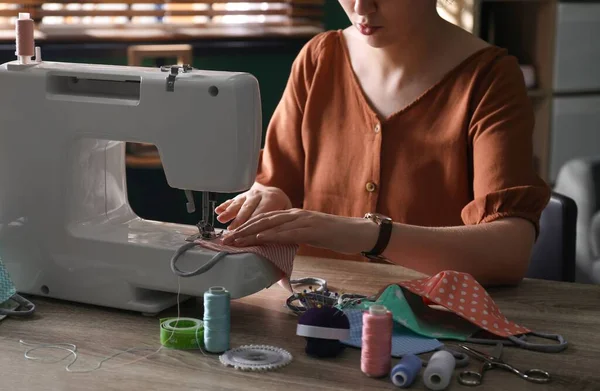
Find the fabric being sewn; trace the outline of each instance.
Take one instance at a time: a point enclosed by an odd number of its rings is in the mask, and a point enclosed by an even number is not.
[[[171,270],[177,275],[183,277],[189,277],[198,275],[204,273],[209,270],[228,254],[232,254],[253,253],[262,257],[270,262],[279,269],[282,274],[282,279],[289,282],[293,269],[293,262],[298,249],[298,245],[293,245],[271,244],[258,246],[240,247],[230,246],[222,244],[222,238],[218,238],[214,240],[208,240],[198,239],[193,242],[187,242],[177,250],[171,259]],[[183,271],[179,269],[176,264],[180,256],[190,249],[197,246],[200,246],[216,252],[215,256],[205,264],[192,271]]]
[[[230,254],[253,253],[263,257],[275,265],[287,278],[291,277],[293,269],[293,263],[298,247],[297,245],[275,244],[270,244],[258,246],[240,247],[230,246],[222,244],[222,238],[210,241],[204,240],[198,240],[193,242],[201,246],[214,251]]]

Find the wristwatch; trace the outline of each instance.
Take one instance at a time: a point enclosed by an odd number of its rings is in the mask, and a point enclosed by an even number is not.
[[[381,214],[375,213],[366,213],[364,218],[372,221],[380,227],[378,239],[374,247],[370,251],[366,252],[362,252],[362,255],[370,259],[377,259],[381,260],[385,258],[381,256],[381,255],[386,248],[389,242],[393,225],[392,219],[388,217]]]

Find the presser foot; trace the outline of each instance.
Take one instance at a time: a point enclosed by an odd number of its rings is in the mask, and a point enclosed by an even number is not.
[[[212,193],[208,192],[202,192],[202,219],[196,226],[199,232],[186,238],[186,241],[193,242],[199,239],[208,240],[214,240],[222,236],[223,230],[217,232],[214,227],[214,218],[215,220],[214,211],[216,202]],[[187,200],[186,207],[189,213],[195,212],[195,207],[193,195],[191,191],[187,190],[185,192]]]
[[[202,221],[196,225],[199,231],[198,233],[187,237],[185,241],[193,242],[199,239],[208,240],[214,240],[220,238],[223,234],[223,230],[218,231],[214,228],[212,224],[206,223]]]

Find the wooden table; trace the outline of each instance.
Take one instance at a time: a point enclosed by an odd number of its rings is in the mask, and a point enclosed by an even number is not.
[[[295,335],[297,318],[283,307],[288,292],[276,285],[269,289],[232,303],[232,347],[248,344],[268,344],[286,349],[294,355],[294,361],[288,366],[275,372],[247,373],[223,366],[216,355],[164,349],[152,356],[128,365],[122,365],[149,354],[151,350],[124,354],[103,364],[101,369],[90,373],[71,373],[64,371],[68,360],[60,363],[43,363],[26,360],[23,355],[25,348],[18,343],[20,339],[32,342],[68,342],[77,345],[80,356],[73,369],[94,368],[99,360],[120,350],[135,347],[160,348],[157,318],[145,317],[140,314],[38,298],[33,298],[39,309],[33,319],[6,319],[0,323],[0,391],[71,390],[213,390],[262,390],[396,390],[388,378],[371,379],[360,372],[360,350],[348,348],[340,357],[333,359],[313,359],[304,354],[305,339]],[[554,376],[551,385],[535,385],[501,370],[489,371],[486,376],[481,390],[600,390],[600,287],[573,284],[526,280],[519,288],[497,288],[488,290],[507,318],[534,330],[560,333],[568,339],[570,346],[566,351],[557,354],[532,352],[516,348],[505,348],[504,359],[520,368],[543,368]],[[386,284],[420,276],[398,266],[303,258],[299,258],[295,265],[294,278],[312,276],[327,279],[331,289],[371,294]],[[202,317],[197,301],[190,301],[183,306],[182,315]],[[458,384],[455,376],[448,390],[470,389]],[[425,389],[422,380],[418,379],[411,389]],[[470,367],[474,369],[480,365],[474,360]],[[163,316],[175,314],[170,310]]]

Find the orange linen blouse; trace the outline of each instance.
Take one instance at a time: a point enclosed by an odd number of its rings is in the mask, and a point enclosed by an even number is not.
[[[269,124],[256,178],[259,183],[280,188],[290,197],[293,207],[351,217],[362,217],[367,212],[381,213],[400,223],[436,227],[479,224],[510,216],[516,216],[530,220],[539,231],[539,218],[550,197],[550,187],[534,172],[532,139],[534,114],[517,60],[501,48],[493,46],[480,50],[463,61],[411,104],[387,118],[379,118],[366,99],[352,68],[341,30],[320,33],[303,47],[293,64],[286,88]],[[359,260],[366,259],[303,246],[299,254]]]

